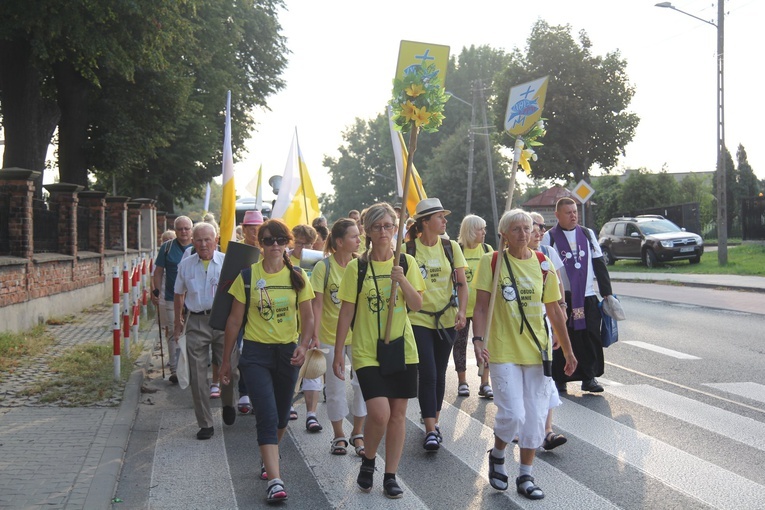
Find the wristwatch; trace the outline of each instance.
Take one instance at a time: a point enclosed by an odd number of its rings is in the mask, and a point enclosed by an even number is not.
[[[159,297],[160,292],[159,289],[154,289],[152,292],[155,297]]]
[[[484,342],[482,341],[484,340],[482,336],[475,336],[473,337],[472,338],[472,342],[474,343],[478,341]]]

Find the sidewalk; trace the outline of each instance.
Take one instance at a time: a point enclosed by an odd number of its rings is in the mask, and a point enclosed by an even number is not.
[[[131,373],[123,392],[117,392],[92,407],[65,407],[66,403],[43,404],[34,396],[24,396],[19,393],[36,382],[46,382],[54,378],[48,362],[70,348],[83,343],[112,343],[112,308],[100,308],[96,311],[83,311],[73,323],[48,327],[57,340],[49,352],[6,377],[0,385],[0,508],[101,509],[110,508],[137,408],[144,372],[141,367]],[[142,341],[151,349],[156,341],[156,327],[140,334],[138,345]],[[146,364],[150,353],[143,353],[137,365]]]
[[[49,327],[58,341],[47,355],[10,375],[0,385],[0,508],[90,509],[101,510],[111,508],[127,445],[137,410],[145,369],[150,359],[148,351],[139,361],[139,367],[131,375],[122,395],[112,395],[97,406],[74,408],[38,403],[35,398],[19,396],[19,392],[32,383],[52,376],[47,360],[80,343],[91,342],[111,343],[111,308],[95,312],[83,311],[75,323]],[[718,275],[686,275],[662,273],[614,273],[610,276],[615,281],[646,285],[652,282],[675,282],[681,285],[730,290],[765,292],[765,278]],[[139,336],[151,350],[156,341],[157,328],[153,328]],[[719,304],[712,300],[707,306]]]

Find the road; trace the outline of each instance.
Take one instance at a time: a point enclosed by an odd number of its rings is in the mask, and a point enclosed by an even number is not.
[[[354,487],[359,461],[355,454],[342,457],[329,455],[330,434],[324,404],[319,406],[319,420],[327,427],[320,434],[309,434],[304,427],[305,410],[301,398],[295,403],[302,419],[292,422],[282,445],[282,475],[290,497],[284,508],[299,509],[348,508],[535,508],[639,509],[672,508],[765,508],[765,347],[763,339],[765,305],[757,313],[723,310],[684,303],[703,289],[675,288],[688,297],[675,303],[626,295],[653,293],[654,285],[644,285],[620,290],[629,319],[620,323],[620,341],[606,350],[605,394],[582,394],[575,383],[569,383],[569,393],[555,413],[555,429],[568,437],[568,443],[551,452],[539,451],[533,473],[548,497],[541,501],[528,501],[511,490],[501,494],[488,486],[486,452],[491,445],[495,406],[477,397],[478,377],[469,373],[472,396],[463,398],[456,396],[456,374],[450,368],[440,426],[444,434],[444,446],[437,454],[426,454],[422,448],[423,432],[416,400],[410,400],[404,454],[398,476],[405,491],[403,500],[388,501],[381,493],[381,458],[373,492],[365,495]],[[216,434],[211,441],[197,441],[190,394],[162,380],[155,372],[145,386],[159,391],[142,395],[117,492],[120,503],[113,508],[264,508],[265,482],[258,480],[259,460],[253,416],[239,416],[233,427],[222,426],[219,401],[214,402]],[[513,477],[517,474],[518,449],[507,467]],[[748,300],[763,300],[763,295],[749,294]]]

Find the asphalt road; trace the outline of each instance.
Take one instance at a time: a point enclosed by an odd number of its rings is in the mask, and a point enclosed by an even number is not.
[[[490,401],[477,398],[478,380],[474,370],[469,370],[470,398],[456,396],[456,374],[450,368],[441,423],[445,443],[437,454],[426,454],[421,445],[423,436],[416,399],[409,402],[406,443],[398,477],[406,492],[403,500],[385,500],[380,489],[383,461],[379,458],[374,490],[368,495],[357,490],[354,483],[359,461],[355,455],[340,457],[329,455],[330,434],[323,403],[319,408],[319,419],[327,428],[317,435],[305,432],[302,398],[296,404],[302,419],[292,421],[282,445],[282,475],[290,497],[284,507],[304,509],[351,508],[613,508],[637,509],[674,508],[765,508],[765,331],[765,306],[757,313],[716,309],[697,304],[699,289],[672,287],[680,292],[674,302],[655,300],[656,284],[628,290],[620,285],[620,294],[629,319],[620,323],[620,341],[606,350],[605,394],[582,394],[575,383],[569,383],[569,394],[555,413],[556,430],[568,436],[568,443],[551,452],[539,451],[533,473],[548,497],[541,501],[527,501],[512,490],[497,492],[487,484],[486,450],[490,447],[495,410]],[[258,480],[259,463],[254,416],[239,416],[234,426],[222,426],[219,401],[214,402],[216,433],[211,441],[198,442],[190,395],[161,379],[161,374],[153,373],[145,386],[159,391],[142,395],[116,496],[123,501],[113,508],[264,508],[265,482]],[[512,478],[517,475],[517,448],[507,466]],[[755,302],[763,296],[744,292]],[[641,293],[652,298],[632,297]]]

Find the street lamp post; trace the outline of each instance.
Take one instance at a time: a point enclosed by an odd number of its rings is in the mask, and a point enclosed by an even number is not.
[[[727,245],[727,193],[725,147],[724,112],[724,0],[718,0],[718,16],[717,23],[704,19],[674,7],[671,2],[662,2],[655,4],[657,7],[668,8],[713,26],[717,29],[717,123],[716,127],[717,141],[717,222],[718,244],[718,264],[722,266],[726,265],[728,260]]]

